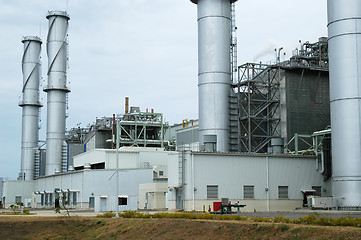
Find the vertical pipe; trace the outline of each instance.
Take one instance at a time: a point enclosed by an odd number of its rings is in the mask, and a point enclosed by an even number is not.
[[[19,175],[19,179],[24,180],[30,180],[34,179],[34,159],[36,148],[38,147],[39,119],[39,110],[42,106],[39,100],[40,69],[40,56],[42,40],[37,37],[28,36],[23,38],[22,42],[24,45],[24,51],[22,59],[23,84],[22,93],[22,99],[19,105],[22,109],[22,131],[21,154],[21,171]]]
[[[47,157],[45,171],[46,176],[62,170],[62,146],[65,139],[66,100],[66,95],[70,91],[67,85],[67,39],[68,21],[70,18],[66,12],[58,11],[50,11],[46,17],[49,21],[49,29],[47,37],[48,72],[48,83],[44,90],[47,94],[47,126],[46,141]]]
[[[229,151],[230,145],[229,139],[230,137],[230,123],[229,100],[229,96],[231,89],[231,61],[230,57],[231,35],[231,3],[236,2],[231,0],[190,0],[197,4],[198,18],[198,88],[199,110],[199,139],[200,145],[204,145],[204,135],[217,135],[217,151],[225,152]]]
[[[194,163],[194,155],[195,154],[191,153],[191,160],[192,176],[192,210],[195,211],[195,178]]]
[[[266,156],[266,197],[267,207],[267,211],[270,211],[270,206],[269,191],[269,158],[270,157]]]
[[[330,100],[332,135],[332,164],[333,170],[332,179],[333,195],[338,201],[339,206],[343,208],[354,206],[361,207],[361,98],[361,1],[357,0],[328,0],[328,32],[330,91]]]
[[[113,149],[115,149],[116,145],[115,141],[116,127],[115,114],[113,114],[113,129],[112,134],[113,142],[112,140],[113,144]]]
[[[125,97],[125,114],[129,113],[129,97]]]
[[[116,217],[119,217],[119,181],[119,144],[120,146],[119,141],[119,116],[117,116],[116,123]]]

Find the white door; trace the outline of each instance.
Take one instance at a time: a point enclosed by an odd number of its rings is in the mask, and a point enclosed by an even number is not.
[[[100,212],[106,212],[107,211],[106,206],[106,202],[107,198],[100,198],[100,203],[101,207],[100,208]]]

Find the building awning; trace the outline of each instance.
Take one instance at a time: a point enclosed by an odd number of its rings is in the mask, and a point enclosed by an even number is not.
[[[317,191],[314,189],[301,189],[301,192],[304,193],[314,193]]]
[[[66,189],[60,189],[62,190],[51,191],[53,190],[39,191],[34,191],[35,194],[46,194],[57,193],[61,193],[76,192],[80,192],[80,190]]]
[[[80,190],[66,189],[67,192],[80,192]]]

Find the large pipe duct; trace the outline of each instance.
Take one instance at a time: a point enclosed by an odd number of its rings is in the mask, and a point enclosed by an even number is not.
[[[62,171],[62,154],[63,142],[65,139],[66,104],[66,95],[70,91],[67,85],[67,51],[68,47],[67,42],[68,20],[70,19],[67,13],[62,11],[50,11],[46,17],[49,21],[49,28],[47,38],[48,73],[48,84],[44,89],[47,94],[47,125],[46,142],[47,156],[45,170],[45,175],[50,175]]]
[[[198,19],[198,83],[199,117],[199,137],[200,145],[204,145],[204,135],[217,135],[217,151],[225,152],[229,151],[230,146],[230,124],[229,101],[229,96],[231,89],[231,61],[230,56],[231,34],[231,4],[237,0],[190,0],[197,5]]]
[[[328,27],[329,41],[328,45],[329,51],[330,98],[332,137],[332,165],[333,171],[332,175],[333,193],[337,206],[346,208],[358,206],[361,206],[361,102],[361,0],[328,0]]]
[[[21,171],[19,175],[19,179],[24,180],[30,180],[34,179],[34,160],[35,152],[38,146],[39,126],[39,110],[42,106],[39,100],[40,67],[40,55],[42,42],[40,38],[31,36],[23,37],[22,43],[24,44],[24,51],[22,59],[23,86],[22,89],[22,99],[19,104],[22,109],[22,131],[21,154]]]

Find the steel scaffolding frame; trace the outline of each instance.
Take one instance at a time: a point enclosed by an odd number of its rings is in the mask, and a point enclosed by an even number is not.
[[[239,76],[237,86],[236,84],[238,103],[238,123],[239,121],[238,135],[239,151],[252,153],[266,152],[272,138],[281,136],[279,127],[280,119],[280,90],[280,81],[281,77],[280,70],[280,65],[269,65],[253,63],[247,63],[238,67]]]
[[[163,122],[163,113],[134,112],[132,113],[127,113],[120,116],[119,127],[120,132],[119,133],[120,138],[119,142],[121,146],[128,146],[157,147],[164,148],[164,136],[165,132],[168,127],[168,124]]]

